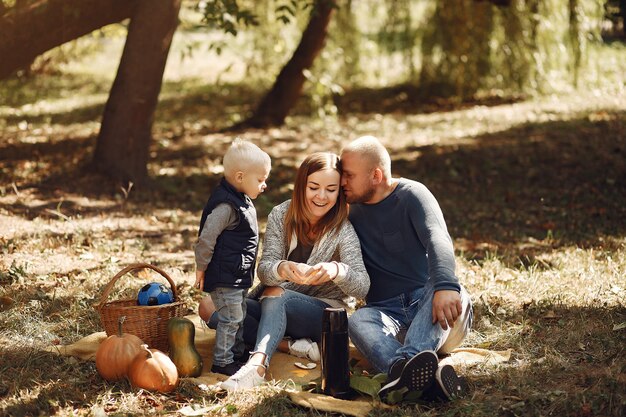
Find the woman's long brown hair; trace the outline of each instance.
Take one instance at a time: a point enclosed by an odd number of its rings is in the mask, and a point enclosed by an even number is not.
[[[314,173],[323,170],[331,169],[337,171],[341,176],[341,170],[339,164],[339,156],[330,152],[317,152],[308,156],[302,163],[297,171],[291,203],[285,217],[285,235],[288,248],[292,236],[294,232],[299,242],[308,245],[313,245],[321,236],[338,228],[348,218],[348,206],[340,186],[336,203],[317,223],[314,227],[310,224],[309,211],[306,204],[306,188],[309,176]],[[308,235],[312,231],[315,235],[314,240]]]

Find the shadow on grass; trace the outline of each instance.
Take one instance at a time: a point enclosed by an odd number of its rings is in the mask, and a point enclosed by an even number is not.
[[[51,141],[31,143],[24,143],[0,145],[2,152],[0,155],[0,162],[4,165],[13,163],[15,164],[26,161],[35,161],[39,159],[57,160],[61,160],[61,156],[67,157],[75,154],[95,143],[95,138],[91,137],[72,137],[64,139]]]
[[[17,108],[28,105],[35,105],[41,100],[51,101],[73,97],[108,93],[111,87],[112,81],[103,77],[94,76],[93,74],[72,74],[60,75],[56,74],[52,76],[48,75],[42,75],[22,77],[16,77],[0,80],[0,95],[3,99],[2,105],[10,107]]]
[[[241,84],[226,84],[212,85],[200,84],[197,79],[181,82],[164,82],[155,115],[156,125],[175,127],[187,123],[195,124],[202,122],[206,124],[201,133],[208,134],[230,129],[238,122],[250,116],[266,92],[259,90],[258,86]],[[76,105],[71,109],[64,111],[30,114],[9,114],[3,117],[9,125],[24,121],[33,124],[49,124],[68,125],[101,120],[111,81],[104,78],[96,80],[68,76],[64,77],[38,77],[23,79],[11,79],[0,83],[0,95],[7,97],[5,104],[11,107],[19,107],[37,103],[43,96],[47,101],[68,98],[68,91],[73,93],[69,96],[90,96],[107,94],[96,103]],[[440,97],[426,97],[419,87],[407,83],[384,88],[362,88],[349,90],[333,99],[340,115],[359,113],[364,114],[387,114],[392,113],[411,114],[441,112],[465,109],[478,105],[488,107],[524,101],[521,97],[493,97],[460,99]],[[317,114],[317,110],[311,97],[301,96],[290,113],[291,116],[305,116]]]
[[[46,110],[51,104],[45,104],[40,111],[26,110],[1,116],[10,126],[24,121],[35,125],[42,124],[69,125],[81,123],[101,121],[111,82],[105,79],[86,79],[79,77],[39,77],[23,79],[11,79],[0,82],[0,95],[5,99],[2,105],[18,109],[22,107],[33,106],[37,107],[40,101],[51,102],[68,99],[68,105],[59,104],[55,106],[56,111]],[[196,123],[200,120],[209,120],[218,124],[207,127],[206,131],[216,131],[227,126],[228,120],[235,120],[246,115],[261,97],[262,92],[252,86],[230,84],[214,85],[198,85],[197,81],[191,82],[172,82],[164,83],[155,114],[155,124],[174,127],[187,123]],[[82,96],[92,99],[80,103],[70,99]]]
[[[77,405],[86,406],[93,404],[100,395],[101,388],[105,384],[96,372],[95,363],[90,361],[81,361],[32,348],[21,347],[16,349],[5,347],[3,351],[3,360],[4,364],[0,369],[7,379],[3,378],[4,389],[6,393],[2,402],[5,406],[0,410],[2,415],[11,416],[54,415],[60,408],[73,407]]]
[[[334,102],[340,114],[362,113],[367,114],[387,114],[391,113],[414,114],[441,112],[466,109],[477,105],[490,107],[520,102],[525,99],[521,97],[499,97],[471,98],[463,99],[426,96],[420,87],[408,83],[384,88],[360,88],[347,91],[343,95],[334,97]]]
[[[502,132],[474,137],[472,143],[460,145],[412,147],[392,155],[394,175],[416,179],[428,186],[441,203],[452,237],[478,243],[485,242],[508,245],[522,244],[531,239],[541,240],[549,238],[558,245],[601,245],[606,237],[622,237],[626,234],[626,138],[623,133],[626,112],[608,113],[604,120],[594,121],[584,118],[569,121],[529,124]],[[35,207],[26,207],[17,203],[1,205],[8,212],[31,219],[51,209],[63,199],[64,192],[94,198],[122,198],[121,185],[91,172],[86,148],[93,145],[94,138],[82,139],[69,139],[53,143],[9,145],[3,149],[3,163],[18,165],[30,160],[33,155],[56,167],[56,171],[29,185],[44,203]],[[211,189],[219,180],[219,174],[185,174],[184,167],[204,167],[206,159],[220,160],[221,155],[209,146],[192,145],[158,149],[153,165],[165,161],[180,168],[171,175],[158,175],[142,188],[132,190],[125,209],[133,208],[140,211],[155,207],[201,211]],[[303,151],[296,142],[281,142],[281,155],[273,155],[274,164],[267,191],[257,202],[260,217],[265,217],[273,206],[290,196],[285,186],[293,181],[294,168]],[[88,208],[65,202],[64,207],[69,215],[115,212],[122,206],[113,204],[105,208]]]
[[[81,123],[94,122],[99,122],[102,117],[104,109],[104,103],[96,103],[94,104],[84,105],[64,112],[46,113],[41,113],[33,115],[23,115],[21,114],[4,116],[4,120],[10,124],[16,124],[23,121],[33,124],[69,125]]]
[[[592,122],[587,119],[526,125],[503,132],[473,138],[473,144],[448,146],[428,146],[405,149],[409,153],[420,153],[417,159],[394,154],[392,169],[396,174],[419,180],[429,187],[441,204],[452,236],[479,242],[521,243],[531,238],[540,240],[550,237],[564,244],[599,244],[605,236],[626,237],[626,158],[626,138],[623,133],[626,113],[610,114],[611,121]]]
[[[222,174],[211,174],[206,167],[207,159],[221,160],[222,154],[214,149],[197,145],[173,149],[164,148],[159,150],[158,161],[150,161],[150,166],[166,162],[180,167],[174,175],[155,175],[141,186],[135,186],[128,191],[128,185],[111,179],[96,172],[92,163],[92,151],[96,138],[68,138],[52,142],[11,144],[4,147],[0,161],[4,167],[1,177],[5,183],[5,193],[12,193],[10,184],[15,181],[13,174],[17,168],[29,163],[36,165],[35,172],[23,181],[18,183],[17,192],[32,191],[38,198],[38,203],[28,204],[18,200],[10,203],[0,203],[0,207],[11,213],[31,220],[37,217],[51,218],[60,217],[56,210],[62,206],[61,214],[69,217],[78,215],[85,216],[107,213],[147,211],[148,207],[201,211],[213,187],[220,181]],[[296,150],[274,161],[272,173],[268,181],[268,190],[255,201],[260,216],[265,217],[276,203],[288,198],[288,193],[280,190],[283,183],[291,183],[295,174],[292,161],[299,159],[302,150]],[[71,199],[70,195],[77,197],[85,197],[89,200],[105,200],[104,204],[89,206],[79,202],[80,198]],[[201,167],[206,174],[191,173],[185,174],[187,167]]]

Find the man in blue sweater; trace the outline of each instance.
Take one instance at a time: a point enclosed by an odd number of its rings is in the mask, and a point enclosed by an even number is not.
[[[444,354],[459,346],[470,330],[472,319],[471,299],[455,275],[455,259],[453,245],[439,204],[430,191],[421,183],[403,178],[392,178],[390,157],[386,149],[374,136],[364,136],[348,144],[342,151],[342,187],[350,206],[350,219],[361,242],[363,258],[371,283],[365,306],[357,310],[349,319],[349,329],[352,342],[378,372],[387,372],[388,380],[378,394],[383,400],[393,391],[407,392],[419,391],[425,399],[448,400],[464,394],[468,387],[463,377],[459,378],[451,365],[439,366],[437,353]]]

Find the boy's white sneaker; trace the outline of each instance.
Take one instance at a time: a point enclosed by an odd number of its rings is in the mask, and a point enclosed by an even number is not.
[[[305,338],[287,342],[289,345],[289,352],[290,354],[298,357],[307,358],[312,361],[316,362],[320,362],[320,352],[317,343],[308,338]]]
[[[220,387],[225,390],[230,391],[237,391],[237,390],[253,388],[260,385],[265,382],[265,378],[259,375],[257,371],[259,365],[245,364],[233,375],[221,383]]]

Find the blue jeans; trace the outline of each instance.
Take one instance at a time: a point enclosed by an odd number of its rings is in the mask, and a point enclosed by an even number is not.
[[[271,358],[277,349],[279,343],[286,334],[294,339],[309,338],[316,342],[321,342],[322,321],[324,309],[331,306],[316,298],[297,292],[289,290],[283,290],[283,294],[278,296],[261,296],[261,318],[258,329],[256,346],[252,353],[262,353],[266,355],[265,365],[268,366]]]
[[[321,342],[322,319],[324,309],[330,306],[326,303],[313,297],[290,290],[284,290],[283,294],[279,296],[262,296],[260,301],[246,298],[247,314],[244,321],[243,332],[245,342],[247,346],[254,346],[250,353],[260,352],[266,354],[266,366],[268,366],[271,358],[277,349],[279,343],[286,335],[294,339],[309,338],[316,342]],[[217,329],[217,310],[211,317],[207,323],[210,328]]]
[[[434,292],[432,284],[429,280],[426,286],[386,300],[369,303],[352,314],[349,320],[349,332],[352,342],[359,351],[366,357],[377,372],[386,373],[394,362],[402,358],[409,358],[424,350],[431,350],[441,353],[447,353],[460,345],[465,337],[469,332],[473,318],[471,300],[465,289],[461,288],[462,313],[455,323],[453,328],[444,331],[438,323],[432,324],[432,304]],[[398,335],[406,329],[406,335],[403,343],[398,340]]]
[[[243,322],[246,315],[246,299],[247,289],[227,288],[219,287],[211,291],[210,295],[216,309],[214,316],[216,317],[216,337],[213,355],[213,364],[219,366],[226,366],[234,361],[234,357],[242,355],[244,350],[243,333]]]
[[[243,338],[246,349],[250,350],[253,349],[256,343],[256,337],[261,314],[261,305],[259,301],[249,298],[245,298],[246,308],[246,313],[243,324]],[[216,330],[219,320],[217,312],[214,312],[207,322],[209,328]]]

